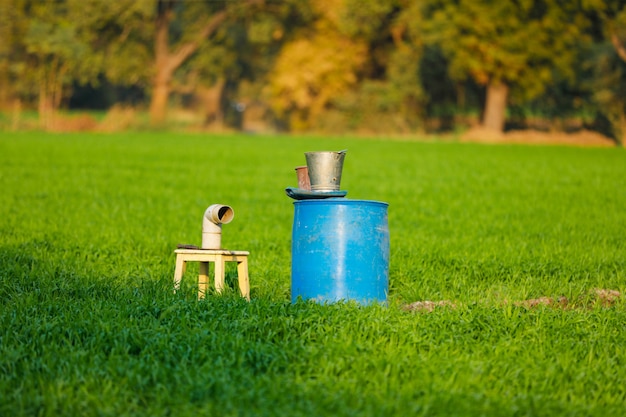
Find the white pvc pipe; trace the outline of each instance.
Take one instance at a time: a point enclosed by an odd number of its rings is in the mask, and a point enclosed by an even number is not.
[[[218,204],[213,204],[206,209],[203,218],[202,241],[202,249],[221,249],[221,225],[229,223],[234,217],[234,210],[229,206]]]

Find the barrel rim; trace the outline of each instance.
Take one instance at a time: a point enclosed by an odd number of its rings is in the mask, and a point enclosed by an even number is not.
[[[336,198],[316,199],[312,199],[298,200],[293,202],[294,205],[301,204],[313,204],[322,205],[330,203],[333,203],[333,205],[346,204],[350,205],[357,204],[382,205],[381,206],[389,207],[389,203],[375,200],[355,199],[348,199],[341,197]]]

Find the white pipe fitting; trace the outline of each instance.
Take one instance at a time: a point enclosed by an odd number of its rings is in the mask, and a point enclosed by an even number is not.
[[[229,206],[218,204],[213,204],[206,209],[203,218],[202,241],[202,249],[221,249],[221,225],[229,223],[234,217],[234,210]]]

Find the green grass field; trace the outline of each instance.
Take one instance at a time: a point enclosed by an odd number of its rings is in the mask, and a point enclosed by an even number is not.
[[[626,153],[621,149],[505,146],[311,137],[178,134],[2,134],[0,140],[0,416],[556,416],[621,416],[626,408],[626,304],[623,296],[609,308],[594,304],[594,288],[626,291]],[[290,252],[293,206],[283,189],[297,184],[294,166],[304,164],[304,151],[348,149],[341,182],[349,198],[388,201],[391,244],[389,305],[290,303]],[[233,222],[223,227],[222,247],[250,251],[251,303],[241,300],[234,291],[197,301],[192,267],[179,293],[171,292],[177,243],[200,244],[203,211],[212,203],[228,204],[236,211]],[[563,296],[569,301],[567,308],[518,306],[518,300]],[[403,306],[420,300],[453,302],[430,313],[404,310]],[[229,268],[226,280],[233,284],[237,273]]]

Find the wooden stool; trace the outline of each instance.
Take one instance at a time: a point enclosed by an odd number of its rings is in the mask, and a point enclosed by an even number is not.
[[[208,282],[209,262],[215,262],[214,278],[216,291],[221,294],[225,284],[225,262],[237,262],[238,282],[241,295],[250,301],[250,294],[247,259],[249,252],[245,251],[213,250],[211,249],[175,249],[176,257],[176,263],[174,277],[174,290],[178,291],[186,266],[186,262],[193,261],[199,262],[198,294],[198,298],[201,299],[205,297],[208,287]]]

